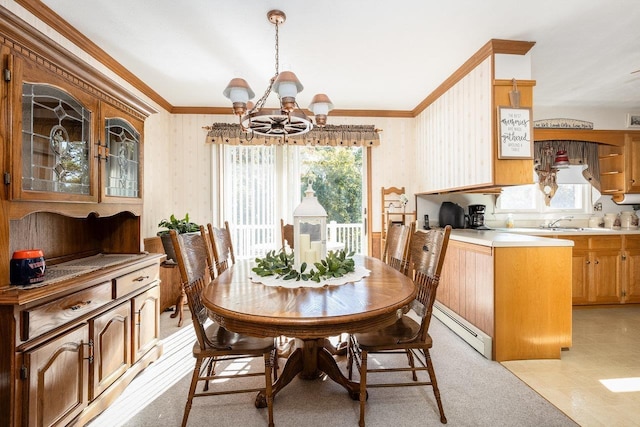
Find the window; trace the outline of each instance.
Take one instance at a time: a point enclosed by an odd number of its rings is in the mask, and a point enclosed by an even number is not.
[[[501,194],[498,198],[496,206],[496,212],[512,212],[516,213],[537,212],[543,213],[548,212],[566,212],[589,213],[591,205],[591,194],[590,190],[591,186],[587,184],[559,184],[555,194],[551,201],[549,206],[545,205],[544,196],[537,183],[529,185],[508,187],[503,188]]]
[[[598,193],[583,177],[582,172],[585,166],[571,166],[558,172],[557,179],[558,187],[548,206],[545,202],[545,196],[537,183],[529,185],[504,187],[496,203],[496,213],[551,213],[556,212],[585,213],[592,213],[592,192]],[[533,180],[538,180],[536,175]]]

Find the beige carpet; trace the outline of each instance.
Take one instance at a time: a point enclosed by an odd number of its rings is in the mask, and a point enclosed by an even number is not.
[[[498,363],[490,361],[484,358],[434,318],[430,329],[435,343],[432,354],[449,426],[575,426],[575,423]],[[144,371],[112,406],[91,423],[90,427],[139,426],[180,426],[193,362],[190,352],[194,340],[191,326],[187,321],[181,329],[177,328],[175,319],[168,319],[168,313],[163,313],[162,323],[165,340],[165,353],[162,358]],[[274,419],[277,426],[356,426],[358,422],[358,402],[351,400],[343,388],[330,380],[307,381],[296,378],[277,395],[274,404]],[[370,390],[367,408],[367,426],[381,426],[441,425],[431,388],[412,387],[403,389],[391,388]],[[264,426],[267,422],[266,410],[253,407],[255,393],[221,397],[195,399],[188,426]],[[344,369],[345,359],[341,358],[338,364]],[[242,369],[246,367],[237,365],[229,368]]]

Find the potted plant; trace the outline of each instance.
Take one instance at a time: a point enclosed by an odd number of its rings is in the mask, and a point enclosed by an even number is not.
[[[161,238],[165,252],[167,256],[167,260],[170,260],[176,262],[176,254],[169,234],[169,230],[174,230],[179,234],[195,232],[199,232],[199,225],[190,221],[188,212],[183,219],[177,219],[173,213],[168,220],[164,219],[158,224],[158,227],[166,228],[166,230],[161,230],[156,234]]]

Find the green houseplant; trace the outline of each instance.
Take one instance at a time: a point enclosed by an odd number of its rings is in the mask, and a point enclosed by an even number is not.
[[[199,225],[190,221],[188,212],[183,219],[177,219],[173,213],[168,220],[164,219],[158,224],[158,227],[166,228],[164,230],[160,230],[157,234],[161,238],[166,255],[168,260],[176,261],[176,254],[169,234],[169,230],[174,230],[179,234],[195,232],[199,232]]]

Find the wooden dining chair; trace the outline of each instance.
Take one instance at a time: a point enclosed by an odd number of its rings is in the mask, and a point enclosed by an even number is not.
[[[282,249],[284,250],[287,245],[292,251],[294,248],[294,226],[291,224],[286,224],[282,218],[280,221],[281,227],[281,233]]]
[[[223,228],[214,227],[209,223],[207,225],[212,246],[214,258],[215,266],[217,274],[220,274],[232,265],[235,264],[235,259],[233,246],[230,231],[229,223],[225,220]]]
[[[410,237],[412,236],[415,230],[415,221],[407,225],[396,223],[389,221],[387,229],[387,237],[382,256],[382,261],[406,275],[408,272],[408,258]]]
[[[434,302],[448,244],[451,227],[447,226],[443,229],[416,232],[412,235],[409,254],[410,276],[419,290],[412,304],[419,321],[414,320],[413,316],[404,313],[394,324],[379,330],[363,333],[352,334],[347,363],[349,375],[351,379],[352,363],[356,363],[360,376],[360,413],[359,426],[365,427],[365,406],[368,389],[378,387],[432,386],[439,412],[441,424],[447,423],[442,404],[435,373],[429,350],[432,346],[432,339],[428,332]],[[408,368],[395,365],[379,368],[368,368],[368,354],[385,354],[406,354],[409,364]],[[412,373],[412,382],[394,382],[389,379],[376,383],[369,383],[367,374],[392,373],[393,377],[407,371]],[[417,375],[418,371],[428,371],[429,381],[420,381]]]
[[[186,426],[194,397],[199,397],[252,392],[264,392],[268,412],[269,426],[273,426],[273,409],[272,372],[276,358],[276,350],[273,338],[258,338],[231,332],[209,319],[208,311],[202,302],[202,290],[209,285],[206,258],[206,242],[201,234],[178,234],[171,230],[170,234],[175,249],[178,266],[180,270],[197,340],[192,349],[192,353],[196,360],[182,422],[182,427]],[[237,359],[262,357],[264,361],[264,372],[229,373],[222,369],[217,374],[216,369],[219,363],[227,363]],[[264,387],[249,387],[209,390],[209,382],[227,381],[264,375],[265,383]],[[203,392],[197,392],[198,382],[204,382]]]
[[[208,230],[212,227],[211,224],[207,224],[207,226],[201,225],[199,227],[202,238],[204,243],[205,255],[205,259],[210,279],[214,279],[217,275],[214,256],[213,245],[211,234]]]

